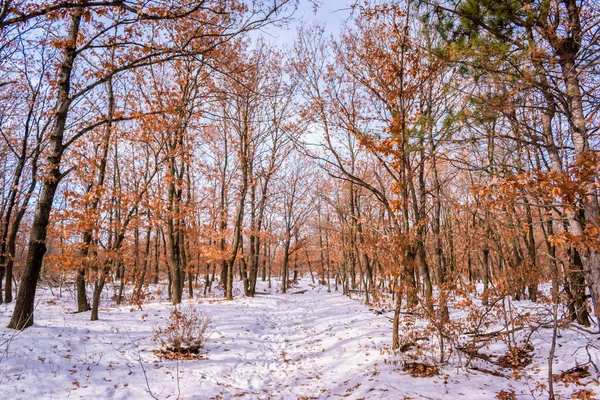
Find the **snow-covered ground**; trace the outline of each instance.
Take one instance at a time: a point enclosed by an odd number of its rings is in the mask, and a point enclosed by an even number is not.
[[[503,377],[459,367],[451,363],[433,377],[413,378],[402,370],[405,355],[390,354],[391,326],[389,315],[377,315],[357,301],[303,281],[300,286],[309,289],[303,294],[270,294],[250,298],[238,297],[230,303],[213,297],[188,300],[212,318],[213,325],[204,360],[162,361],[154,353],[153,328],[167,324],[172,305],[160,298],[144,305],[142,310],[128,305],[101,309],[100,321],[89,322],[89,313],[72,314],[75,304],[70,291],[57,298],[46,289],[39,292],[34,326],[22,332],[5,329],[14,305],[0,305],[0,399],[62,399],[66,398],[109,399],[183,398],[188,399],[294,399],[299,398],[404,399],[493,399],[499,391],[513,389],[519,399],[547,397],[540,385],[547,383],[547,361],[551,329],[542,329],[531,334],[535,350],[532,364],[523,370],[520,378],[512,379],[508,370]],[[588,361],[588,356],[598,365],[600,356],[595,348],[583,348],[588,342],[599,344],[598,336],[564,328],[558,341],[554,371],[558,373]],[[593,390],[600,396],[596,372],[592,370],[591,376],[581,380],[582,386],[558,384],[556,390],[565,398],[582,389]]]

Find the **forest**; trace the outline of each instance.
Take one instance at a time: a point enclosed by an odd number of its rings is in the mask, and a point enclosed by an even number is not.
[[[600,1],[591,0],[0,0],[0,398],[313,399],[344,397],[355,399],[599,399],[600,388]]]

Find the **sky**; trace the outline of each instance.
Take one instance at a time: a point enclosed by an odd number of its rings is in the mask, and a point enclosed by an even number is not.
[[[295,39],[297,26],[302,23],[310,24],[317,23],[324,24],[326,36],[334,35],[340,32],[345,22],[351,15],[352,10],[349,6],[357,0],[317,0],[320,4],[315,13],[313,2],[306,0],[300,0],[298,8],[293,16],[293,20],[287,27],[271,26],[261,30],[260,35],[264,37],[267,41],[275,44],[279,47],[292,47]]]

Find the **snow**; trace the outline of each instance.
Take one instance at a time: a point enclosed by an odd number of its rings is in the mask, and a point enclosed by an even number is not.
[[[14,304],[0,306],[0,399],[62,399],[66,398],[121,399],[171,398],[196,399],[293,399],[300,398],[403,399],[493,399],[500,390],[512,388],[520,399],[548,396],[540,385],[547,383],[547,359],[551,336],[551,329],[541,329],[531,334],[535,351],[532,364],[523,370],[520,378],[505,378],[461,367],[457,357],[440,369],[440,374],[429,378],[414,378],[401,370],[407,355],[390,353],[391,335],[390,314],[375,314],[359,301],[302,280],[300,287],[309,289],[305,294],[279,294],[274,288],[272,294],[246,298],[239,296],[230,302],[214,297],[186,300],[211,317],[213,325],[204,360],[168,361],[159,359],[153,352],[157,345],[152,340],[154,327],[166,325],[172,307],[162,295],[142,306],[116,305],[108,300],[103,303],[111,307],[101,309],[99,321],[89,322],[89,313],[74,314],[75,301],[70,291],[58,297],[45,288],[39,291],[34,326],[21,332],[6,329]],[[599,365],[598,337],[576,329],[561,329],[557,349],[554,374],[591,359]],[[582,388],[593,390],[599,395],[596,373],[591,369],[592,376],[583,382],[584,387],[557,384],[556,391],[566,397]],[[494,343],[485,351],[502,353],[502,343]],[[407,317],[402,324],[408,327],[415,321]],[[423,356],[433,363],[435,354]],[[259,290],[269,290],[261,283]],[[453,318],[462,312],[456,309]]]

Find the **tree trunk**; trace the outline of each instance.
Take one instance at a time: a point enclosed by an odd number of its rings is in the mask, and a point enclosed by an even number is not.
[[[46,249],[46,238],[52,205],[57,188],[62,176],[59,168],[64,150],[63,141],[66,122],[70,104],[69,98],[71,79],[71,74],[76,53],[76,41],[82,16],[82,8],[78,7],[73,10],[63,61],[61,65],[58,83],[57,103],[55,107],[54,122],[49,143],[49,154],[47,160],[47,172],[35,213],[31,229],[27,256],[14,310],[8,328],[23,330],[34,323],[34,305],[35,293]]]
[[[146,235],[146,239],[141,271],[136,283],[136,287],[134,291],[133,300],[134,302],[139,301],[143,298],[142,294],[143,288],[145,281],[150,254],[151,242],[151,238],[152,228],[150,224],[147,229]]]
[[[227,263],[227,282],[225,294],[226,300],[233,300],[233,282],[234,266],[241,243],[242,239],[242,229],[246,196],[248,191],[248,172],[249,166],[248,167],[249,140],[248,133],[245,129],[243,132],[240,132],[240,170],[242,177],[242,185],[235,223],[234,238],[231,255]]]
[[[287,290],[287,284],[289,272],[289,252],[291,241],[291,236],[289,232],[288,232],[284,246],[283,271],[282,269],[282,293],[286,294]]]
[[[167,218],[167,234],[171,272],[171,300],[173,305],[181,304],[183,292],[182,270],[181,249],[182,245],[181,240],[181,227],[179,222],[180,218],[180,202],[181,198],[180,191],[181,189],[177,187],[177,180],[178,176],[175,165],[175,155],[170,156],[169,173],[170,178],[168,191],[169,203],[169,214]],[[171,144],[172,150],[177,145]]]
[[[99,314],[98,314],[101,297],[102,292],[106,281],[106,279],[109,274],[111,269],[109,261],[106,261],[102,271],[101,277],[96,281],[93,294],[92,301],[91,315],[90,320],[93,321],[97,321],[99,318]]]
[[[577,57],[581,47],[583,33],[580,16],[580,9],[575,0],[562,0],[567,10],[569,29],[565,38],[558,40],[556,36],[548,38],[558,55],[566,91],[566,96],[568,104],[567,110],[572,130],[572,138],[575,149],[575,154],[579,162],[584,161],[590,151],[589,146],[587,121],[584,111],[582,91],[579,80],[579,71],[577,63]],[[599,214],[599,203],[595,179],[591,176],[586,183],[586,192],[583,202],[584,217],[580,218],[572,212],[568,219],[573,234],[578,237],[583,236],[586,225],[597,226]],[[592,246],[588,246],[587,250],[579,254],[592,299],[595,315],[600,318],[600,253]],[[600,237],[596,236],[596,243]]]
[[[393,333],[392,342],[392,350],[396,350],[400,348],[399,341],[399,330],[400,320],[401,304],[401,300],[402,296],[400,291],[397,291],[395,301],[394,314],[393,318],[392,335]],[[400,289],[400,284],[396,286]]]

